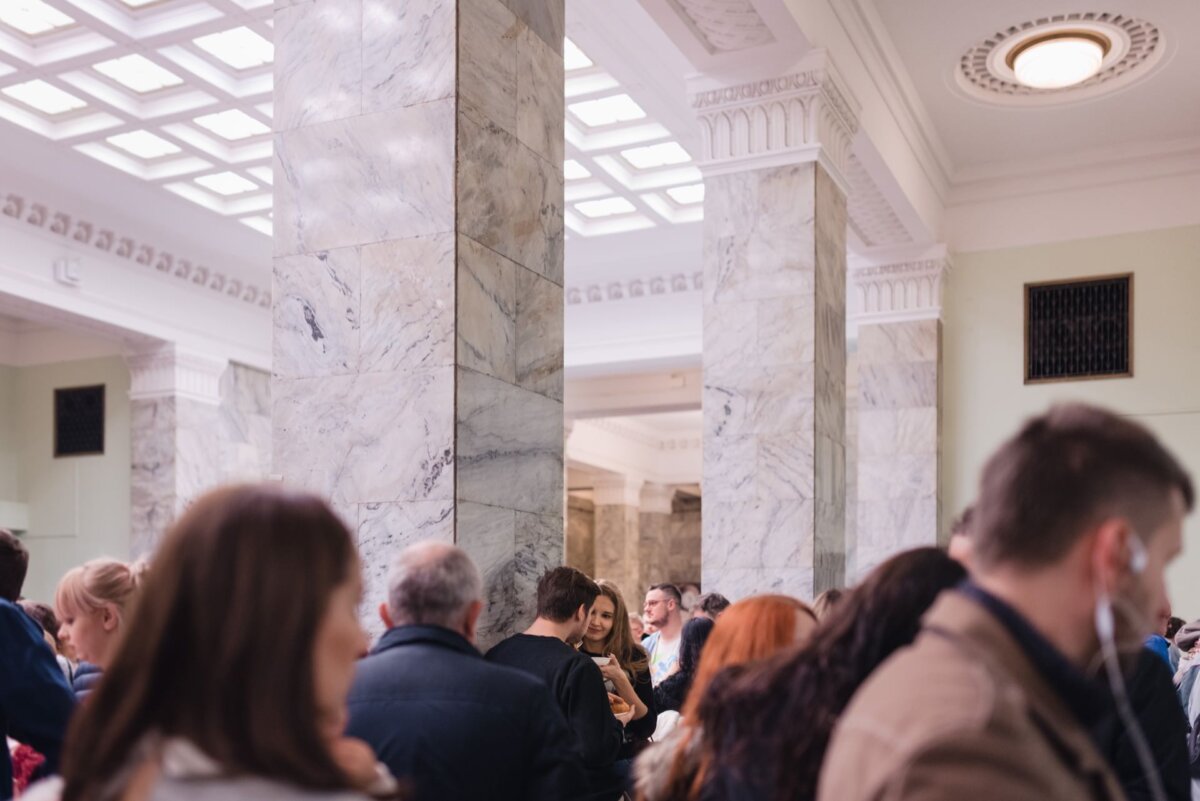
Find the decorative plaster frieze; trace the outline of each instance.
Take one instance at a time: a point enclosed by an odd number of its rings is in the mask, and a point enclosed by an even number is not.
[[[644,482],[641,478],[623,475],[597,477],[594,483],[593,490],[593,502],[595,506],[608,506],[612,505],[638,507],[641,499],[641,492]]]
[[[167,344],[149,350],[129,355],[126,359],[131,376],[130,400],[148,400],[164,398],[184,398],[215,405],[220,403],[220,380],[228,364],[227,360],[184,350],[172,344]]]
[[[631,299],[655,295],[703,290],[703,272],[693,272],[690,277],[683,273],[679,273],[612,282],[602,286],[598,284],[589,284],[585,286],[568,286],[565,291],[567,304],[572,305]]]
[[[266,308],[271,306],[270,290],[225,275],[146,243],[140,242],[88,220],[76,218],[67,213],[49,210],[44,204],[31,201],[21,195],[9,192],[0,207],[0,214],[60,236],[70,241],[152,268],[158,272],[222,294],[232,299]]]
[[[843,189],[849,193],[847,177],[852,139],[857,131],[859,106],[846,89],[825,55],[814,56],[817,65],[784,75],[694,93],[692,104],[701,122],[701,145],[699,165],[707,176],[812,161],[819,161]]]
[[[670,5],[689,23],[689,27],[710,53],[731,52],[748,49],[773,43],[775,38],[770,29],[749,0],[669,0]]]
[[[860,324],[883,323],[931,319],[941,319],[943,290],[952,267],[946,257],[856,268],[850,273],[859,296],[861,312],[855,317]]]

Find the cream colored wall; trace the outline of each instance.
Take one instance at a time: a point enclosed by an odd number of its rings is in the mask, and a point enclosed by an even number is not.
[[[2,456],[16,457],[16,498],[0,498],[27,503],[29,528],[23,538],[30,552],[30,569],[23,594],[32,599],[51,601],[58,578],[71,567],[95,556],[129,557],[130,465],[129,372],[122,358],[116,357],[19,368],[4,368],[0,373],[0,398],[10,396],[7,440],[11,445]],[[53,389],[104,383],[105,387],[105,454],[85,457],[53,458]]]
[[[1038,413],[1056,401],[1077,400],[1100,404],[1137,419],[1156,432],[1200,480],[1200,313],[1200,227],[1188,227],[1015,249],[957,254],[947,291],[944,345],[943,496],[948,520],[973,499],[978,474],[990,452],[1028,416]],[[1023,286],[1026,282],[1134,272],[1134,378],[1024,386],[1023,381]],[[1200,516],[1193,515],[1187,523],[1184,554],[1171,569],[1169,580],[1176,614],[1189,620],[1200,616]]]

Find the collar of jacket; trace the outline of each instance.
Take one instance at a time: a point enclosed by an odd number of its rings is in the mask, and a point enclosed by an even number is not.
[[[1064,695],[1064,687],[1056,684],[1067,679],[1073,683],[1068,692],[1082,692],[1085,684],[1094,707],[1086,713],[1091,717],[1108,705],[1101,687],[1091,682],[1012,607],[967,581],[956,590],[945,592],[939,597],[923,621],[923,632],[945,637],[971,652],[992,671],[999,671],[1020,688],[1032,720],[1047,737],[1061,759],[1080,774],[1089,775],[1096,786],[1107,786],[1111,798],[1123,798],[1107,764],[1096,748],[1083,721]],[[1052,679],[1043,672],[1051,663],[1049,654],[1060,660]]]
[[[437,645],[482,658],[481,653],[461,634],[439,626],[414,624],[395,627],[385,632],[371,652],[372,655],[400,646],[418,643]]]

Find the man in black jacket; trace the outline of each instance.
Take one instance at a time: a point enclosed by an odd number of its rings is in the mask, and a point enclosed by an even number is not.
[[[360,662],[348,701],[349,721],[346,734],[366,741],[395,776],[414,791],[414,801],[557,801],[582,797],[584,777],[565,722],[545,684],[518,671],[487,663],[472,644],[483,603],[483,587],[479,571],[464,551],[446,544],[425,541],[401,552],[388,577],[388,599],[379,610],[388,629],[370,655]]]
[[[624,782],[614,768],[623,740],[623,727],[612,712],[601,672],[592,659],[576,650],[575,645],[582,641],[591,607],[599,593],[599,587],[579,570],[560,566],[542,576],[537,587],[537,618],[526,632],[506,639],[488,652],[487,659],[491,662],[521,669],[545,681],[552,691],[574,735],[575,745],[586,769],[591,797],[602,801],[613,801],[621,795]]]

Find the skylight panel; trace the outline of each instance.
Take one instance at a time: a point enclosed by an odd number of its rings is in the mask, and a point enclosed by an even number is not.
[[[235,141],[257,135],[269,133],[270,129],[265,125],[238,109],[232,109],[207,115],[195,118],[194,122],[204,128],[230,141]]]
[[[638,169],[650,169],[692,161],[690,155],[675,141],[624,150],[620,154],[632,165]]]
[[[177,86],[183,83],[180,77],[158,65],[140,54],[133,54],[102,62],[93,66],[97,71],[138,93],[146,93],[169,87]]]
[[[565,180],[578,180],[590,177],[591,173],[586,167],[576,160],[570,159],[565,161],[563,167]]]
[[[596,127],[645,118],[647,114],[627,93],[570,104],[567,108],[586,125],[590,127]]]
[[[239,194],[256,189],[257,185],[245,178],[233,172],[228,171],[220,173],[194,178],[196,183],[212,191],[225,196]]]
[[[134,8],[139,8],[153,3],[160,2],[160,0],[121,0],[125,5]]]
[[[668,195],[677,203],[681,205],[688,205],[697,204],[703,202],[705,195],[705,187],[703,183],[694,184],[670,188],[666,190]]]
[[[593,219],[628,213],[636,211],[635,206],[627,199],[623,197],[611,197],[602,199],[581,202],[575,204],[575,208],[586,217]]]
[[[269,166],[260,166],[252,167],[246,170],[249,174],[268,185],[273,184],[273,169]]]
[[[194,44],[231,67],[240,70],[261,66],[273,62],[273,44],[252,30],[243,25],[223,32],[211,34],[194,39]]]
[[[3,88],[3,93],[49,115],[55,115],[83,108],[87,105],[83,100],[60,89],[41,79],[37,79]]]
[[[0,21],[28,35],[34,36],[73,24],[74,19],[39,0],[3,0],[0,4]]]
[[[240,218],[239,221],[253,229],[268,236],[273,235],[273,224],[271,220],[265,217],[259,216],[248,217]]]
[[[584,69],[593,66],[594,62],[583,53],[584,52],[567,37],[564,41],[564,66],[566,71],[570,71]]]
[[[138,130],[108,137],[106,141],[111,144],[134,155],[144,159],[152,159],[181,152],[181,148],[173,143],[146,130]]]

